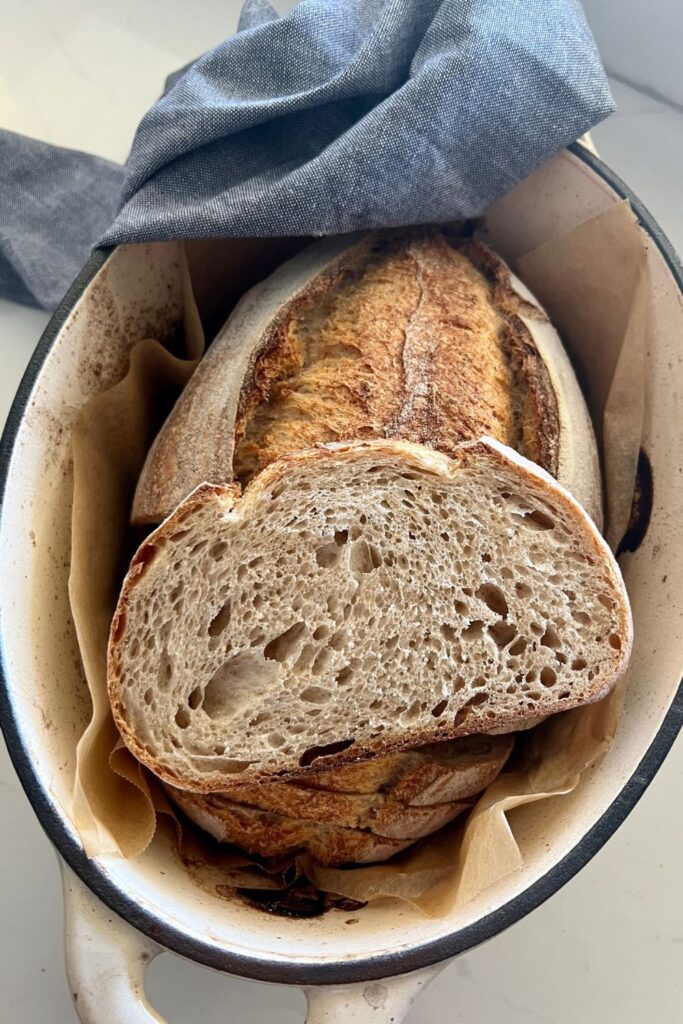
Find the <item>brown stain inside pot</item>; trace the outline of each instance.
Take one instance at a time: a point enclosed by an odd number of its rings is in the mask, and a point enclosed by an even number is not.
[[[297,919],[317,917],[332,909],[342,910],[346,912],[357,910],[365,904],[321,891],[304,877],[299,877],[289,888],[275,891],[269,890],[232,889],[220,885],[216,887],[218,894],[227,898],[236,898],[250,906],[272,915]]]
[[[334,909],[347,913],[355,911],[365,904],[318,890],[303,873],[302,858],[292,856],[270,861],[243,853],[236,847],[219,843],[208,836],[201,835],[184,816],[175,833],[175,846],[178,857],[195,884],[209,895],[240,903],[271,915],[296,919],[314,918]]]

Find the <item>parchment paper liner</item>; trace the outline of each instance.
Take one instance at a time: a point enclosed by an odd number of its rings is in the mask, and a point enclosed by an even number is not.
[[[122,745],[110,714],[106,688],[106,650],[108,630],[123,574],[137,539],[127,525],[133,490],[149,445],[204,348],[203,332],[193,293],[200,294],[204,319],[215,329],[216,288],[234,297],[302,242],[192,243],[189,248],[191,270],[183,268],[184,354],[176,357],[154,340],[141,341],[132,351],[129,372],[117,385],[89,400],[74,430],[74,490],[70,600],[93,706],[93,718],[78,745],[74,800],[75,820],[89,856],[115,852],[129,858],[143,852],[154,836],[157,814],[171,811],[162,789]],[[606,490],[607,536],[614,548],[624,533],[631,508],[644,411],[644,366],[651,290],[644,239],[626,200],[518,259],[515,270],[547,308],[576,364],[601,445]],[[506,812],[525,803],[570,792],[578,783],[582,772],[599,761],[609,748],[616,728],[621,693],[617,690],[599,704],[557,715],[527,734],[520,734],[514,770],[504,772],[482,796],[469,818],[425,839],[384,865],[339,869],[324,868],[305,856],[292,860],[294,874],[303,872],[322,890],[360,901],[391,897],[409,902],[431,916],[442,916],[524,864]],[[270,873],[243,854],[227,848],[219,857],[207,851],[215,879],[256,888],[273,887],[279,870]],[[192,836],[192,857],[201,856],[202,839]]]

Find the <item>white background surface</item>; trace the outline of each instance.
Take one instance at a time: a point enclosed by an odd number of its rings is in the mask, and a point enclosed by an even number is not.
[[[680,58],[683,41],[683,2],[677,0],[583,0],[583,4],[608,72],[631,84],[654,92],[683,107],[683,75]]]
[[[683,820],[679,812],[683,779],[683,743],[680,739],[659,774],[623,827],[582,873],[537,911],[503,935],[452,963],[420,998],[408,1019],[410,1024],[445,1021],[472,1024],[665,1024],[683,1019]],[[238,4],[224,0],[147,0],[4,0],[0,33],[0,126],[123,161],[138,119],[159,93],[164,77],[234,29]],[[2,746],[0,750],[0,1021],[4,1024],[75,1024],[76,1020],[63,974],[61,894],[55,856],[32,813]],[[681,172],[683,168],[683,116],[670,106],[614,82],[621,111],[593,134],[601,153],[650,208],[679,251],[683,251]],[[150,998],[171,1024],[294,1023],[303,1020],[303,997],[295,990],[226,978],[165,953],[147,975]],[[23,369],[47,320],[46,314],[0,302],[0,424],[4,419]],[[670,42],[681,0],[669,0],[672,22],[660,19],[666,0],[650,5],[634,0],[628,6],[654,13],[642,67],[634,65],[634,79],[665,92],[667,81],[682,86],[677,46]],[[610,0],[587,4],[602,37],[608,38]],[[628,45],[617,45],[622,77]],[[656,72],[656,63],[673,54],[666,71]],[[630,46],[641,35],[629,30]]]

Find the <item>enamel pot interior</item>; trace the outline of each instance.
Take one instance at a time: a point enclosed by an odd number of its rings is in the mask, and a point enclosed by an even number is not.
[[[604,763],[586,775],[572,795],[536,803],[514,812],[514,829],[525,856],[525,868],[442,920],[430,920],[406,906],[371,904],[351,916],[338,910],[313,919],[280,919],[202,890],[188,874],[162,835],[136,860],[85,857],[69,816],[76,741],[89,716],[89,701],[81,675],[67,595],[71,500],[70,425],[86,398],[122,375],[131,343],[158,332],[178,313],[168,306],[163,246],[126,247],[93,257],[50,322],[21,385],[5,431],[0,467],[5,486],[0,527],[1,632],[3,685],[0,690],[3,725],[11,756],[43,827],[66,860],[103,902],[165,946],[207,965],[258,979],[302,983],[345,982],[385,977],[431,964],[463,951],[507,927],[552,894],[588,860],[620,824],[658,768],[681,724],[680,680],[683,558],[680,524],[683,519],[682,429],[678,397],[683,387],[683,315],[681,271],[667,243],[645,210],[632,200],[646,235],[653,282],[653,334],[646,365],[647,403],[644,444],[655,482],[652,513],[644,541],[622,564],[633,603],[636,631],[634,660],[617,738]],[[618,202],[628,191],[600,162],[576,147],[554,158],[496,205],[489,220],[493,244],[510,259]],[[103,312],[102,320],[83,309],[82,295],[94,292],[108,273],[125,280],[129,308]],[[105,331],[102,324],[114,314],[125,330]]]

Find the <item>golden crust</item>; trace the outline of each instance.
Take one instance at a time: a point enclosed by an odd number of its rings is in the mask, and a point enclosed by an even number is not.
[[[476,737],[431,744],[427,749],[395,753],[379,758],[338,767],[332,771],[321,771],[289,781],[264,782],[239,786],[214,797],[264,811],[270,811],[305,820],[351,828],[369,828],[376,832],[397,838],[396,829],[412,829],[429,819],[429,812],[423,809],[469,799],[483,790],[500,772],[512,749],[514,737]],[[360,786],[364,792],[340,792],[337,786],[341,784]]]
[[[337,866],[349,863],[371,863],[385,860],[411,845],[412,839],[398,840],[380,836],[372,832],[303,820],[273,812],[237,805],[216,795],[203,796],[193,793],[168,790],[170,796],[189,818],[220,842],[233,843],[250,853],[267,858],[275,858],[307,850],[323,865]]]
[[[235,431],[234,474],[243,484],[281,455],[318,443],[371,438],[396,438],[425,444],[450,454],[460,442],[487,434],[519,451],[552,473],[556,472],[559,423],[556,399],[544,364],[525,325],[516,314],[522,302],[509,286],[507,267],[481,243],[453,243],[439,229],[415,229],[409,232],[369,236],[319,278],[272,324],[241,390]]]
[[[242,806],[220,794],[202,795],[175,790],[169,787],[166,792],[189,818],[219,841],[233,843],[253,854],[269,858],[284,856],[306,849],[322,864],[330,866],[352,863],[372,863],[386,860],[421,838],[439,829],[471,807],[471,801],[454,802],[426,808],[407,808],[389,804],[378,816],[372,827],[352,828],[305,819],[249,806]],[[382,834],[382,827],[389,834]]]

